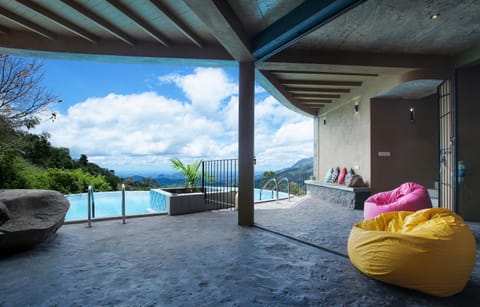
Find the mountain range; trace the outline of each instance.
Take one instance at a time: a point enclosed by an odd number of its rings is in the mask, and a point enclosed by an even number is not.
[[[302,182],[312,176],[313,172],[313,158],[306,158],[298,161],[291,166],[283,169],[274,171],[277,178],[281,180],[286,177],[291,182]],[[148,178],[152,178],[158,182],[161,187],[174,186],[182,186],[184,182],[183,176],[178,173],[170,173],[166,174],[159,174],[153,177],[137,175],[127,176],[124,177],[131,177],[133,181],[137,182],[141,182]],[[260,188],[260,184],[264,176],[264,172],[255,175],[255,187]]]
[[[275,171],[275,175],[278,180],[283,180],[283,178],[287,178],[291,182],[296,182],[301,184],[313,175],[313,158],[306,158],[297,161],[295,164],[290,167]],[[255,175],[255,188],[261,188],[261,184],[264,177],[264,173]]]

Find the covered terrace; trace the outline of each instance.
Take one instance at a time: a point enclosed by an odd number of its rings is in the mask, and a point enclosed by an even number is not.
[[[415,93],[434,93],[437,83],[420,80],[445,80],[455,67],[480,63],[480,5],[478,1],[440,1],[268,0],[244,1],[226,0],[152,0],[148,1],[94,0],[90,1],[60,0],[42,1],[12,0],[0,2],[0,52],[16,55],[136,63],[202,65],[238,65],[240,74],[239,133],[239,212],[219,211],[180,216],[132,219],[125,226],[116,221],[98,223],[90,230],[82,224],[63,226],[55,238],[27,252],[2,258],[0,262],[1,305],[289,305],[471,305],[479,301],[480,283],[478,248],[475,270],[464,292],[448,299],[440,299],[374,281],[359,273],[345,256],[346,238],[353,224],[361,218],[362,212],[308,199],[288,209],[255,210],[252,197],[254,166],[254,80],[258,82],[287,107],[315,119],[315,175],[321,175],[323,141],[319,126],[324,114],[348,127],[356,140],[370,140],[370,120],[355,126],[334,116],[336,111],[360,101],[360,116],[370,119],[370,98],[381,92],[400,96]],[[357,165],[370,182],[371,163],[370,142],[359,147],[335,148],[340,152],[363,151],[348,161]],[[478,223],[471,226],[479,239]]]

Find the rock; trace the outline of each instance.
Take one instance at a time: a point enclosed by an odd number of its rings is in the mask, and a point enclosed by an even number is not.
[[[4,224],[4,223],[10,219],[9,212],[6,206],[3,202],[0,202],[0,226]]]
[[[4,204],[7,209],[2,211],[10,218],[0,225],[0,252],[8,252],[14,250],[26,249],[46,240],[58,230],[63,224],[65,217],[70,205],[67,199],[60,193],[55,191],[41,190],[0,190],[0,203]]]

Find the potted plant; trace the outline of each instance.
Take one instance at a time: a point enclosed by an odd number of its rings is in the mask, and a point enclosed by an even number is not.
[[[180,159],[176,158],[170,159],[172,168],[180,172],[184,177],[184,184],[186,192],[197,192],[197,187],[200,183],[201,177],[201,172],[200,168],[202,164],[202,160],[195,161],[191,164],[184,164]]]
[[[170,159],[172,168],[180,172],[184,178],[184,188],[164,188],[151,190],[151,204],[153,208],[160,208],[167,211],[169,215],[175,215],[210,210],[214,207],[205,203],[205,197],[201,188],[200,188],[202,176],[201,170],[202,160],[196,161],[190,164],[185,164],[177,158]]]

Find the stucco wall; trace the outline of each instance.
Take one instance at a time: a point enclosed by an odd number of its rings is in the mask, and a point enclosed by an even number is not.
[[[324,179],[326,171],[331,167],[342,167],[353,168],[359,166],[355,171],[359,174],[369,183],[371,176],[371,165],[370,152],[371,148],[370,133],[370,98],[391,88],[400,83],[398,76],[384,76],[381,78],[374,78],[364,83],[361,89],[344,96],[342,101],[337,104],[333,107],[327,107],[319,114],[318,129],[318,144],[319,149],[318,162],[318,177],[321,181]],[[359,113],[354,113],[354,106],[357,102],[359,106]],[[324,120],[327,122],[324,126]]]
[[[359,167],[355,171],[363,176],[365,180],[369,180],[370,158],[369,103],[359,104],[359,112],[354,114],[354,103],[345,105],[326,116],[320,118],[319,131],[319,173],[320,171],[319,179],[323,181],[324,175],[329,168],[338,166],[350,168]]]
[[[477,191],[480,185],[480,130],[479,126],[480,120],[480,105],[478,95],[480,80],[480,66],[475,67],[460,69],[457,75],[457,145],[458,161],[463,161],[465,165],[465,174],[464,183],[458,187],[458,200],[457,204],[459,212],[466,220],[471,220],[480,221],[480,195]]]
[[[373,193],[392,189],[405,182],[412,181],[423,185],[429,188],[433,188],[434,182],[438,180],[438,111],[436,94],[422,99],[387,99],[373,98],[371,105],[372,141],[372,173],[371,188]],[[410,108],[414,108],[414,122],[410,122]]]

